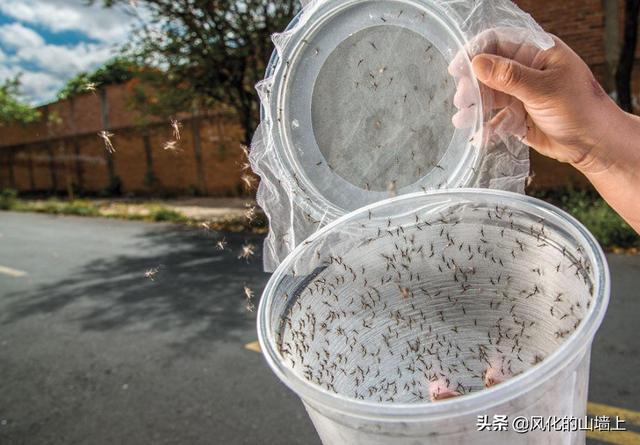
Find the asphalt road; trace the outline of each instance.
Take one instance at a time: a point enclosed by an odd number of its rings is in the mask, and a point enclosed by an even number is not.
[[[258,296],[267,280],[258,257],[250,262],[236,259],[243,242],[261,244],[261,238],[227,234],[228,251],[218,252],[214,242],[223,235],[180,226],[0,212],[0,444],[316,444],[320,443],[299,400],[275,379],[260,355],[243,347],[256,339],[255,317],[244,310],[243,286],[250,286]],[[638,334],[640,311],[640,257],[610,256],[614,292],[607,317],[593,348],[590,401],[640,411],[640,356]],[[157,273],[149,279],[144,272],[157,268]]]

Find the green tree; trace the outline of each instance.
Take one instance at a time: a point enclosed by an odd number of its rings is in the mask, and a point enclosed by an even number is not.
[[[171,79],[171,73],[152,68],[140,71],[136,75],[136,81],[132,88],[132,93],[129,99],[129,107],[140,114],[138,125],[144,126],[148,124],[148,118],[153,117],[164,119],[174,116],[181,112],[193,111],[198,105],[196,92],[187,84],[179,85]]]
[[[88,92],[100,87],[112,84],[118,84],[126,82],[132,79],[141,68],[135,61],[125,57],[116,57],[103,65],[92,72],[81,72],[67,82],[58,93],[58,99],[63,100],[81,94]]]
[[[39,119],[40,113],[32,107],[19,99],[19,92],[20,80],[18,75],[16,77],[5,81],[0,86],[0,126],[16,123],[20,123],[25,124],[33,122]]]
[[[216,103],[229,105],[239,116],[245,135],[245,143],[249,141],[259,118],[258,98],[254,86],[264,75],[265,68],[272,51],[271,34],[283,30],[295,15],[299,7],[299,0],[183,0],[140,0],[139,4],[149,11],[152,17],[151,22],[140,29],[137,34],[136,44],[131,47],[141,64],[155,66],[168,73],[166,81],[177,88],[190,89],[201,106],[209,106]],[[128,0],[103,0],[106,6],[128,2]]]

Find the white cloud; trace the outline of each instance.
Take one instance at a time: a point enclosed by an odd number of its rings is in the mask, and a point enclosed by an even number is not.
[[[67,79],[80,72],[92,70],[113,56],[113,48],[108,44],[100,44],[81,42],[71,45],[57,45],[47,44],[41,36],[34,31],[17,23],[0,26],[0,44],[10,49],[8,54],[2,53],[0,64],[4,69],[0,70],[0,80],[12,77],[21,72],[21,91],[26,99],[31,102],[37,103],[53,99],[55,94]]]
[[[21,72],[21,90],[25,99],[32,103],[37,104],[53,100],[56,93],[67,80],[82,71],[91,71],[115,55],[115,49],[129,39],[132,26],[149,18],[145,9],[128,7],[103,8],[98,0],[93,6],[86,6],[83,0],[0,0],[0,12],[16,21],[0,26],[0,82]],[[81,37],[67,44],[53,44],[45,40],[38,30],[46,30],[54,34],[72,31]]]
[[[27,47],[44,45],[44,39],[37,33],[31,29],[28,28],[19,23],[12,23],[0,26],[0,43],[2,43],[8,47],[17,49]]]
[[[16,75],[20,73],[20,71],[17,66],[6,64],[2,63],[4,64],[0,64],[0,83],[5,80],[11,78],[15,77]]]
[[[21,77],[21,92],[24,98],[33,102],[37,98],[54,98],[56,94],[64,84],[64,81],[60,78],[45,72],[24,72]]]
[[[55,97],[57,93],[64,84],[64,80],[56,76],[40,71],[28,71],[22,70],[19,66],[14,64],[10,66],[0,63],[0,83],[5,80],[14,78],[20,74],[20,97],[30,103],[38,104],[43,102],[42,98],[49,100]]]
[[[114,53],[110,47],[101,45],[87,44],[82,42],[72,46],[52,45],[44,44],[40,46],[35,46],[23,48],[16,52],[15,57],[20,63],[27,62],[53,74],[63,77],[67,76],[71,73],[76,73],[89,70],[95,67],[111,57]]]
[[[85,5],[83,0],[3,0],[0,6],[0,12],[16,20],[32,25],[40,26],[53,32],[72,31],[77,31],[95,40],[103,42],[119,43],[125,41],[129,35],[132,25],[147,17],[143,9],[126,6],[103,8],[99,1],[90,6]]]

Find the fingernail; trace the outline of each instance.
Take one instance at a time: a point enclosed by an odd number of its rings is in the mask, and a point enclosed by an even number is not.
[[[488,57],[484,56],[477,56],[473,61],[473,68],[476,75],[481,81],[487,80],[491,75],[493,68],[494,63],[492,59]]]

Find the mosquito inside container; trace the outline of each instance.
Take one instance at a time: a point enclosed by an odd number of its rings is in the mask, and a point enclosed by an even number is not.
[[[283,263],[270,282],[259,310],[259,329],[268,360],[282,379],[306,399],[313,399],[313,394],[386,408],[387,413],[408,405],[425,406],[468,397],[483,392],[489,394],[502,386],[526,380],[540,382],[536,376],[568,365],[567,343],[587,349],[604,312],[608,295],[607,269],[601,250],[586,230],[568,216],[539,201],[506,192],[460,190],[399,197],[350,214],[310,238]],[[552,406],[560,406],[563,398],[580,400],[585,394],[549,394],[543,399]],[[573,377],[571,387],[587,389],[588,362],[579,378]],[[517,398],[520,393],[512,388],[511,397]]]

